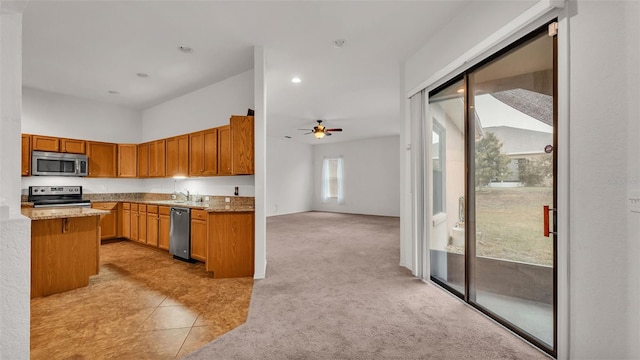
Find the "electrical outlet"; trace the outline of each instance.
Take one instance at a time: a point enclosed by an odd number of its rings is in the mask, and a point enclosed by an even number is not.
[[[225,201],[226,203],[230,203],[230,198],[229,197],[225,197]]]
[[[176,194],[171,194],[171,199],[174,200],[177,198]]]
[[[210,201],[210,197],[208,196],[204,196],[204,200],[205,202],[209,202]]]

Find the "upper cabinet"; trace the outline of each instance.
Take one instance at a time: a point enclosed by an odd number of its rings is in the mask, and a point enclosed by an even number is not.
[[[60,150],[61,152],[81,154],[86,154],[86,142],[83,140],[60,138]]]
[[[88,141],[87,144],[87,155],[89,159],[89,177],[116,177],[117,171],[117,144]]]
[[[170,177],[179,176],[187,176],[189,173],[189,135],[183,135],[166,139],[166,176]]]
[[[231,143],[230,126],[226,125],[218,128],[218,175],[232,175],[231,162]]]
[[[254,116],[232,116],[230,120],[231,146],[232,164],[232,174],[237,175],[241,175],[254,174]]]
[[[141,144],[118,144],[36,135],[22,134],[22,177],[31,175],[31,154],[33,150],[85,154],[89,157],[89,177],[110,177],[135,178],[189,176],[254,175],[254,116],[233,116],[229,119],[231,124]]]
[[[22,137],[22,148],[21,155],[22,153],[21,172],[21,176],[31,176],[31,135],[26,134],[22,134],[21,139]]]
[[[214,128],[189,134],[189,155],[190,159],[189,164],[189,176],[212,176],[218,174],[218,129]]]
[[[137,176],[137,152],[138,146],[135,144],[118,144],[118,177],[133,178]]]
[[[37,135],[32,135],[32,150],[40,151],[59,152],[60,150],[59,142],[59,138]]]
[[[138,168],[137,175],[140,178],[145,178],[149,177],[149,143],[145,143],[137,145],[137,164]]]
[[[32,150],[55,152],[62,152],[82,154],[86,154],[86,141],[82,140],[62,138],[53,137],[37,135],[32,135],[31,141],[32,145]]]
[[[161,140],[157,140],[149,143],[149,177],[162,177],[166,176],[165,151],[165,140],[163,139]]]

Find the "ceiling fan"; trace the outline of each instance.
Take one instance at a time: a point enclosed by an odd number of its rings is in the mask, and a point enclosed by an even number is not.
[[[331,132],[340,132],[343,130],[340,128],[336,128],[328,129],[324,126],[322,124],[322,120],[316,120],[318,124],[318,125],[313,127],[313,129],[297,129],[300,130],[305,130],[310,131],[304,134],[305,135],[310,134],[314,134],[314,136],[318,139],[322,139],[325,135],[328,136],[332,136]]]

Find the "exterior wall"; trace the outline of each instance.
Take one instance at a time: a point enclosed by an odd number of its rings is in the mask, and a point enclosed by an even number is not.
[[[313,210],[334,212],[389,216],[399,216],[399,191],[400,185],[398,160],[399,156],[399,136],[386,137],[321,145],[314,145],[313,155],[314,177],[314,191]],[[337,157],[342,155],[344,159],[344,184],[345,204],[337,204],[335,200],[323,204],[321,199],[322,171],[323,158]]]

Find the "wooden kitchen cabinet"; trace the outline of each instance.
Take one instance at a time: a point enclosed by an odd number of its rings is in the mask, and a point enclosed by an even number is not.
[[[138,228],[138,236],[137,241],[143,243],[147,244],[147,209],[147,205],[143,204],[139,204],[139,210],[138,215],[139,213],[138,219],[139,223]]]
[[[84,140],[61,138],[60,141],[60,151],[65,153],[86,154],[86,141]]]
[[[145,143],[137,145],[137,178],[145,178],[149,177],[149,143]]]
[[[214,128],[189,134],[189,153],[190,157],[189,166],[189,176],[213,176],[217,174],[218,170],[218,130],[215,128]]]
[[[117,144],[112,143],[108,143],[88,141],[87,144],[87,155],[89,159],[89,177],[116,177],[117,173]]]
[[[139,211],[138,207],[139,207],[137,203],[132,203],[131,206],[131,233],[130,240],[137,241],[138,241],[139,237],[139,216],[138,211]]]
[[[158,208],[157,205],[147,205],[147,244],[156,247],[158,246],[159,223]]]
[[[98,203],[92,203],[91,206],[92,208],[110,211],[110,213],[105,215],[100,215],[100,239],[103,240],[109,239],[113,239],[117,237],[117,202],[102,202]]]
[[[207,241],[207,211],[194,209],[191,212],[191,258],[205,262],[207,253],[206,251]]]
[[[21,176],[30,176],[31,174],[31,135],[27,134],[21,134]]]
[[[159,216],[158,233],[158,246],[160,249],[169,250],[170,230],[170,207],[166,206],[159,206],[158,209]]]
[[[218,170],[217,175],[232,175],[231,160],[231,143],[230,128],[229,124],[224,126],[218,127]]]
[[[208,230],[206,271],[213,271],[213,278],[248,277],[253,277],[254,273],[254,225],[255,221],[253,212],[241,213],[217,213],[213,212],[208,214],[208,219],[207,224]]]
[[[138,145],[134,144],[118,144],[118,177],[125,178],[135,178],[137,175],[137,157]]]
[[[32,135],[31,141],[32,145],[32,150],[40,151],[59,152],[60,150],[60,143],[59,138],[39,135]]]
[[[187,134],[166,139],[166,177],[185,176],[189,175],[189,136]]]
[[[254,116],[237,116],[233,115],[230,120],[231,150],[231,160],[232,174],[237,175],[243,175],[254,174]]]
[[[132,225],[131,218],[131,203],[123,203],[122,208],[122,236],[123,238],[131,240],[132,228],[131,223]]]
[[[166,173],[165,154],[165,139],[153,141],[149,143],[149,177],[164,177]]]

